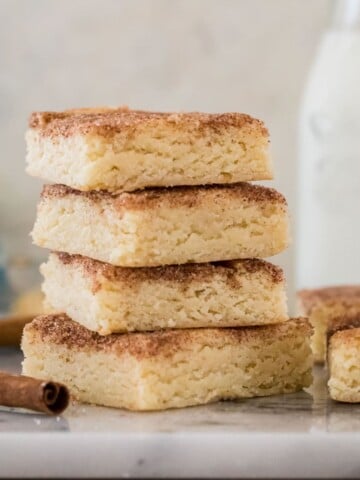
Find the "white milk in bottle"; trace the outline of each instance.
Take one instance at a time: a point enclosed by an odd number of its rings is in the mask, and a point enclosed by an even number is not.
[[[324,34],[311,72],[303,100],[300,122],[300,150],[298,174],[299,178],[296,243],[297,253],[297,263],[296,267],[298,288],[356,283],[360,284],[360,0],[339,0],[334,3],[334,8],[331,26]]]

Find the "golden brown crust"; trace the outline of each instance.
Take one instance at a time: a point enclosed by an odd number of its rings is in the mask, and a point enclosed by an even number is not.
[[[253,202],[261,204],[280,204],[286,207],[287,203],[285,197],[274,189],[244,182],[239,183],[219,185],[186,186],[166,188],[167,187],[149,188],[144,190],[127,193],[113,194],[106,191],[95,191],[85,192],[73,189],[64,185],[45,185],[41,195],[42,199],[60,198],[72,196],[79,196],[92,202],[104,202],[109,203],[115,207],[118,211],[129,210],[141,210],[147,208],[156,208],[163,205],[171,207],[183,207],[192,208],[206,202],[215,202],[227,199],[240,199],[245,202]]]
[[[336,333],[340,331],[349,330],[360,328],[360,311],[359,314],[349,315],[342,315],[330,320],[327,330],[327,338],[328,340]]]
[[[309,315],[314,308],[325,303],[328,306],[341,304],[345,306],[351,306],[353,302],[360,303],[360,285],[349,285],[347,286],[338,286],[313,289],[308,289],[300,290],[297,294],[305,314]]]
[[[268,138],[268,132],[263,123],[246,114],[238,113],[211,114],[195,112],[187,113],[172,113],[131,110],[127,107],[111,108],[101,107],[99,108],[75,109],[62,112],[33,112],[29,119],[29,127],[38,130],[42,136],[53,137],[59,136],[68,137],[77,134],[95,134],[103,136],[110,136],[120,133],[129,137],[135,134],[137,130],[149,127],[164,126],[169,128],[184,129],[191,131],[192,135],[211,133],[220,133],[230,127],[238,129],[248,128],[254,134]]]
[[[341,329],[333,333],[329,338],[329,346],[328,353],[330,353],[330,348],[337,346],[341,346],[345,345],[349,346],[354,345],[358,347],[360,340],[360,328],[354,326],[353,328]]]
[[[79,255],[71,255],[67,253],[53,252],[64,265],[70,264],[82,269],[97,284],[101,276],[111,281],[120,281],[125,282],[130,285],[142,282],[161,281],[181,283],[186,287],[192,282],[197,282],[209,280],[216,275],[222,276],[231,288],[238,289],[241,285],[241,280],[238,274],[242,272],[253,273],[260,272],[268,276],[272,282],[276,284],[284,282],[284,274],[281,268],[263,260],[257,259],[251,259],[195,264],[173,265],[158,267],[142,267],[136,268],[122,267],[118,267],[86,257]]]
[[[247,342],[256,338],[259,342],[279,339],[291,335],[296,335],[300,332],[305,336],[310,336],[312,329],[307,319],[302,318],[294,319],[275,325],[235,328],[218,328],[167,330],[155,332],[123,334],[114,334],[103,336],[91,331],[71,320],[64,314],[41,315],[26,326],[24,331],[26,335],[32,336],[34,341],[38,341],[65,346],[70,349],[84,349],[91,351],[111,352],[120,356],[129,354],[138,359],[174,355],[177,351],[189,348],[193,343],[198,342],[208,346],[219,346],[225,343],[239,344]]]

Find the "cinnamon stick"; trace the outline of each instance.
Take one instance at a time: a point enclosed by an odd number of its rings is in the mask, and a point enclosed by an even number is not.
[[[67,387],[61,384],[55,382],[39,380],[31,377],[14,375],[4,372],[0,372],[0,405],[4,406],[24,408],[33,410],[51,415],[57,415],[63,412],[67,407],[69,403],[69,393]]]

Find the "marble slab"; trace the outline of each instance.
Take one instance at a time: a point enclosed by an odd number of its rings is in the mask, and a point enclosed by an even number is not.
[[[197,478],[356,478],[360,476],[360,406],[334,403],[327,397],[326,372],[320,368],[316,368],[314,386],[307,392],[234,402],[223,402],[207,406],[155,413],[135,413],[85,405],[72,405],[62,417],[49,417],[24,411],[20,412],[4,408],[0,410],[0,477],[95,477],[152,478],[156,477]],[[0,352],[0,369],[16,372],[20,370],[21,354],[17,350],[2,348]]]

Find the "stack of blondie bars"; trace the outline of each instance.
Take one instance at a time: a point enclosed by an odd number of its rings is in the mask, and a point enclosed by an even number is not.
[[[25,374],[63,382],[69,387],[74,397],[81,401],[136,410],[151,410],[194,405],[220,400],[292,392],[309,385],[311,380],[310,325],[305,319],[288,319],[284,276],[281,269],[261,259],[279,253],[288,246],[288,214],[285,198],[275,190],[246,182],[272,178],[268,133],[262,122],[244,114],[161,113],[102,108],[66,111],[60,113],[44,112],[32,114],[27,135],[28,173],[54,183],[44,187],[32,236],[35,243],[52,251],[42,269],[46,301],[55,313],[38,317],[25,328],[22,344],[25,356],[23,370]]]

